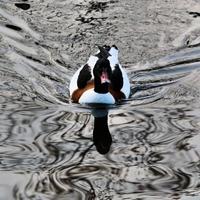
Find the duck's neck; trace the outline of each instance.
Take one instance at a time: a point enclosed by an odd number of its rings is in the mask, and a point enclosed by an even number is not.
[[[108,84],[107,82],[102,84],[101,83],[99,79],[94,79],[94,91],[101,94],[105,94],[108,93],[109,89],[108,91],[109,86],[109,82]]]

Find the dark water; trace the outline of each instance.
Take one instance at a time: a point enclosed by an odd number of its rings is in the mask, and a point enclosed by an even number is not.
[[[177,11],[171,15],[176,16],[177,25],[173,23],[172,32],[170,37],[166,29],[166,38],[174,37],[168,44],[160,43],[154,47],[158,35],[148,28],[154,25],[153,10],[156,0],[151,3],[127,1],[123,3],[116,1],[97,2],[93,1],[62,1],[56,2],[51,0],[34,2],[24,1],[16,2],[0,0],[0,105],[1,109],[0,134],[0,200],[46,200],[87,199],[112,200],[132,199],[143,200],[163,199],[198,200],[200,191],[200,97],[200,51],[198,34],[198,13],[188,8],[185,16],[179,16]],[[101,44],[106,42],[117,43],[121,50],[121,59],[127,71],[131,81],[132,95],[129,100],[108,109],[96,109],[70,103],[68,88],[70,78],[78,67],[83,64],[89,54],[95,51],[95,44]],[[94,119],[97,123],[108,122],[109,133],[100,136],[94,132]],[[197,19],[182,35],[176,32],[186,19]],[[149,19],[139,13],[140,9],[147,11]],[[137,33],[128,25],[131,21],[138,31]],[[168,21],[164,14],[155,19]],[[165,13],[171,3],[163,6]],[[128,8],[130,12],[129,18],[125,15]],[[162,11],[162,6],[157,9],[158,13]],[[132,34],[127,34],[128,26]],[[131,46],[130,38],[134,45],[135,49]],[[177,20],[182,19],[182,24]],[[158,25],[162,29],[163,24]],[[137,39],[134,34],[139,35]]]

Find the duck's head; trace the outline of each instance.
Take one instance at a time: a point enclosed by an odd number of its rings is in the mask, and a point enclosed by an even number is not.
[[[102,48],[99,47],[100,51],[98,55],[97,55],[99,59],[97,61],[95,65],[93,70],[94,78],[94,88],[95,92],[104,94],[108,92],[108,88],[111,81],[111,74],[112,72],[109,60],[107,59],[109,55],[110,55],[106,49]]]

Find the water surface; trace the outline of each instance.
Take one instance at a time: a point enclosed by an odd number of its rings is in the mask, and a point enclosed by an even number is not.
[[[0,104],[1,108],[0,135],[0,200],[22,199],[26,200],[75,199],[88,199],[111,200],[134,199],[143,200],[164,199],[194,200],[199,198],[200,147],[199,143],[200,117],[200,58],[198,14],[195,9],[199,6],[193,2],[189,5],[179,5],[178,0],[172,6],[170,1],[159,7],[154,0],[150,3],[127,1],[123,3],[116,1],[61,1],[57,2],[52,0],[35,2],[29,1],[2,1],[0,3]],[[130,99],[112,107],[94,110],[94,108],[72,104],[69,99],[68,87],[70,78],[78,67],[85,62],[89,54],[95,52],[96,44],[104,44],[106,40],[109,44],[116,43],[120,49],[121,61],[128,73],[131,83],[132,94]],[[94,133],[94,121],[103,116],[103,121],[108,123],[109,134],[100,135]],[[167,10],[177,7],[172,13]],[[130,14],[126,18],[127,8]],[[153,15],[156,9],[157,16]]]

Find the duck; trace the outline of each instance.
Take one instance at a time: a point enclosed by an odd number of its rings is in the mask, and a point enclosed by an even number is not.
[[[116,45],[109,46],[105,45],[103,46],[98,46],[98,50],[95,55],[91,55],[86,63],[78,69],[72,77],[69,86],[70,98],[73,103],[86,104],[115,104],[120,101],[124,99],[128,99],[130,95],[130,84],[128,76],[125,70],[119,62],[118,57],[118,53],[119,51]]]

